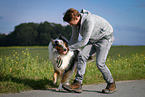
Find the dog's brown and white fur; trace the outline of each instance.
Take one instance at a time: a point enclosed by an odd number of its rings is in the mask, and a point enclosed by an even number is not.
[[[62,88],[62,84],[69,84],[69,79],[72,75],[75,69],[76,69],[76,65],[77,59],[78,51],[70,51],[68,47],[68,42],[64,37],[60,35],[58,38],[53,40],[53,38],[49,44],[49,61],[50,59],[52,63],[54,68],[53,81],[54,84],[56,84],[58,76],[59,77],[61,77],[61,81],[58,88],[57,87],[56,91],[60,91]],[[63,52],[65,51],[68,53],[64,54],[61,52]]]

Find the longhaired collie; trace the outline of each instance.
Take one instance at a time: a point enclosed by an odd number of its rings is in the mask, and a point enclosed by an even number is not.
[[[76,66],[78,53],[77,49],[76,51],[70,51],[68,47],[68,42],[66,38],[61,35],[59,37],[55,39],[51,39],[51,42],[49,44],[49,48],[48,46],[49,52],[49,61],[50,59],[53,65],[54,70],[53,79],[53,84],[56,84],[58,78],[60,77],[61,79],[61,81],[58,88],[57,87],[56,91],[60,91],[62,88],[62,84],[69,84],[69,80],[71,76],[72,77],[74,70],[75,72]],[[63,54],[63,52],[68,52],[65,54]]]

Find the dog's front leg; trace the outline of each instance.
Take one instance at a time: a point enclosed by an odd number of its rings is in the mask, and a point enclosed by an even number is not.
[[[62,84],[60,82],[58,89],[57,87],[55,91],[61,91],[62,89]]]
[[[55,70],[53,76],[53,84],[55,85],[56,84],[59,73],[59,72]]]

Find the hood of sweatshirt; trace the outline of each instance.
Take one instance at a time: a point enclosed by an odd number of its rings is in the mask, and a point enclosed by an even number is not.
[[[84,9],[82,9],[80,13],[83,14],[87,14],[85,15],[90,14],[92,13]]]

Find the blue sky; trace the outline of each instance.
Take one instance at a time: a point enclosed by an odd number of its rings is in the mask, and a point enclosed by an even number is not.
[[[145,0],[0,0],[0,33],[9,33],[13,31],[15,26],[20,24],[22,23],[26,23],[31,22],[38,23],[46,21],[50,22],[59,23],[63,25],[65,25],[68,23],[63,22],[62,17],[63,19],[63,14],[66,10],[70,8],[74,8],[80,11],[81,9],[85,9],[90,11],[91,13],[96,14],[103,17],[112,24],[112,25],[114,29],[114,34],[115,38],[114,45],[145,45]]]

